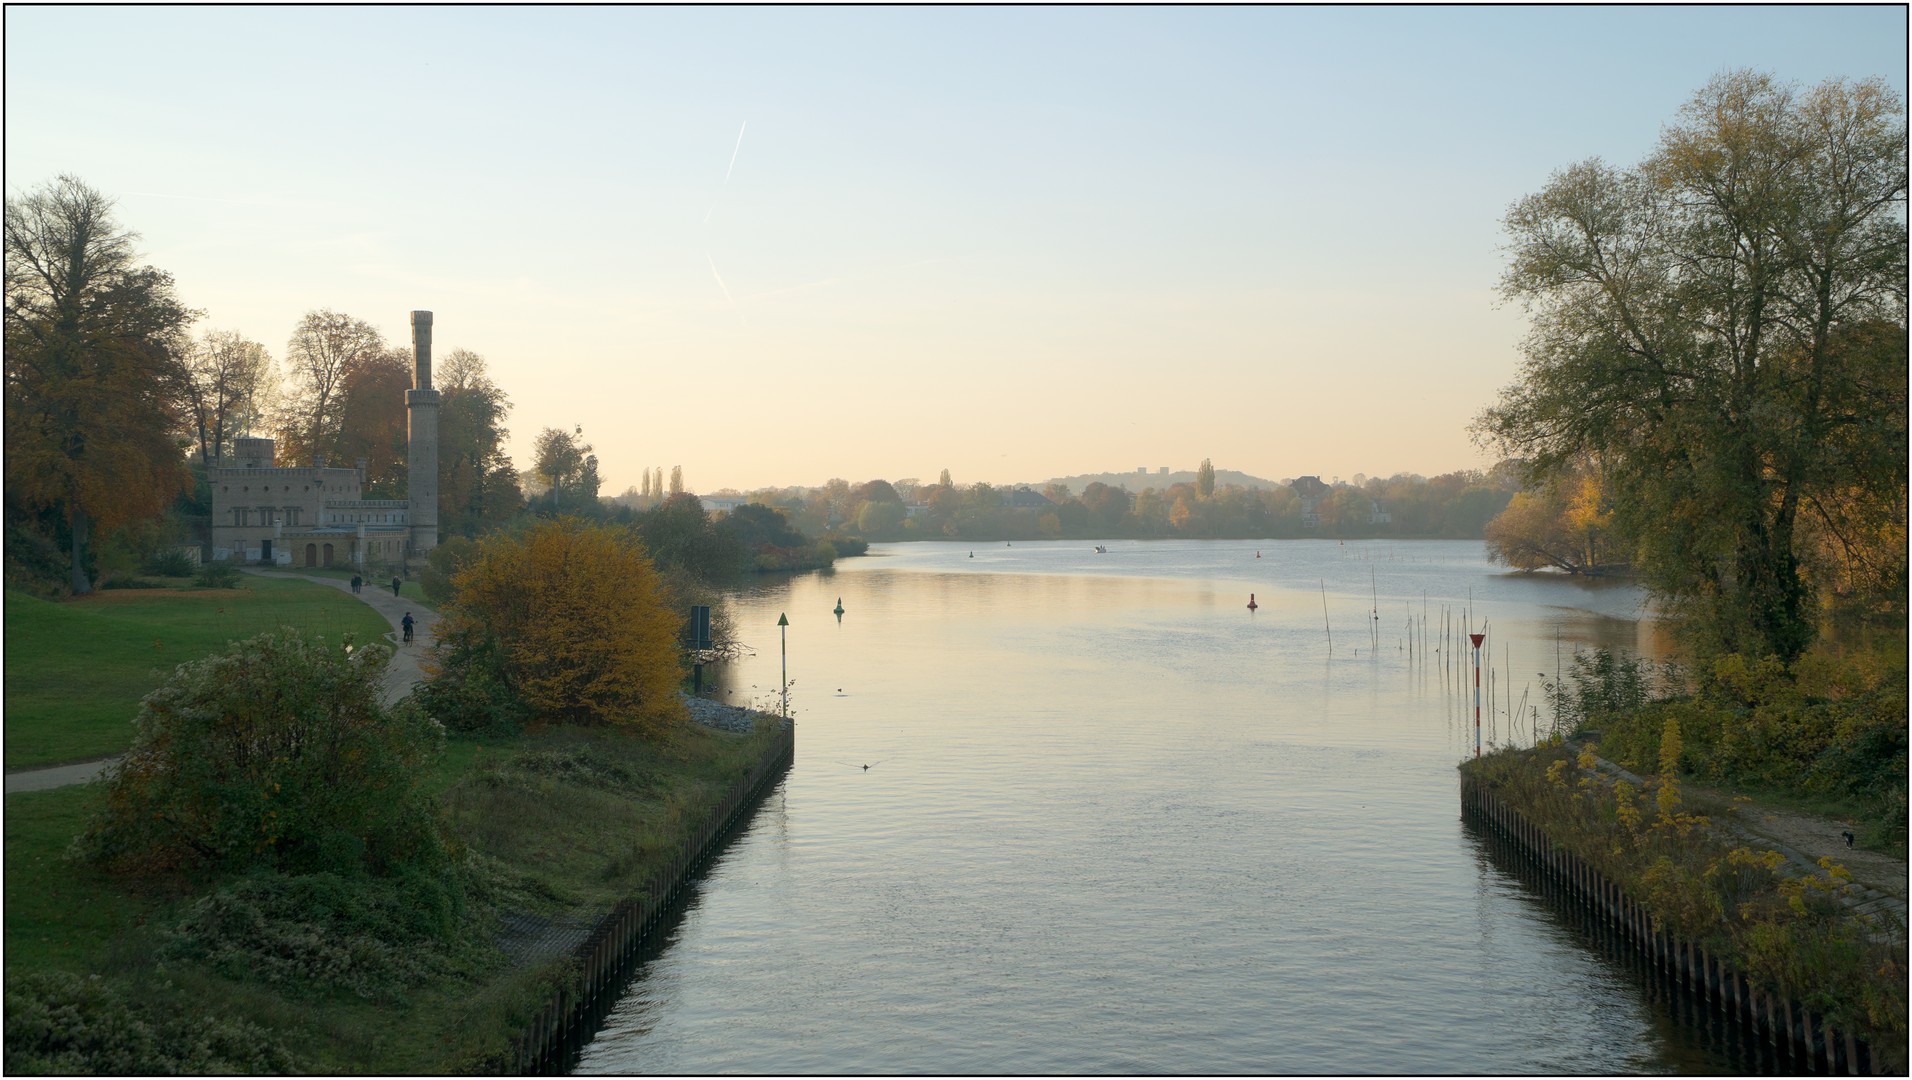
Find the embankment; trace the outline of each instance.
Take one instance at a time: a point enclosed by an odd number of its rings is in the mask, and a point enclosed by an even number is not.
[[[677,853],[640,892],[608,911],[570,952],[574,972],[513,1040],[510,1069],[522,1075],[561,1071],[568,1065],[621,989],[642,947],[662,923],[700,867],[719,850],[732,832],[787,770],[794,757],[794,728],[786,723],[754,767],[742,775],[701,824],[689,832]]]
[[[1666,815],[1654,835],[1642,841],[1625,832],[1627,817],[1596,779],[1571,779],[1555,762],[1575,763],[1561,750],[1495,755],[1461,768],[1462,817],[1488,831],[1541,876],[1602,935],[1634,951],[1691,1017],[1731,1029],[1733,1038],[1785,1072],[1899,1075],[1905,1074],[1903,932],[1840,906],[1836,877],[1829,886],[1774,872],[1754,853],[1708,833],[1703,820]],[[1689,846],[1692,869],[1683,871],[1664,849],[1675,840]],[[1878,960],[1895,956],[1897,971],[1879,969]],[[1770,884],[1774,897],[1764,897],[1750,881]],[[1775,971],[1795,974],[1791,981],[1771,978]],[[1587,814],[1582,821],[1569,816],[1574,808]]]

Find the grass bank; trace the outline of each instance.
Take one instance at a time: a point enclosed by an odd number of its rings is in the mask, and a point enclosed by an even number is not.
[[[1903,1049],[1907,1036],[1907,972],[1904,933],[1889,921],[1861,917],[1840,901],[1846,870],[1828,858],[1816,870],[1791,865],[1778,853],[1727,830],[1685,803],[1676,773],[1652,776],[1640,789],[1599,771],[1596,747],[1556,744],[1528,750],[1499,752],[1461,766],[1467,774],[1625,892],[1651,916],[1657,928],[1701,946],[1767,989],[1803,1003],[1843,1030],[1854,1030],[1879,1050]],[[1680,750],[1676,733],[1663,749],[1662,762],[1678,761]]]
[[[361,602],[328,588],[296,580],[247,576],[242,588],[227,590],[167,589],[107,590],[59,603],[9,589],[4,595],[5,765],[9,769],[106,756],[127,750],[133,734],[131,723],[141,698],[162,682],[177,664],[207,655],[234,641],[288,624],[334,639],[351,632],[361,642],[376,640],[390,629],[384,619]]]
[[[560,947],[541,948],[511,928],[585,926],[619,901],[637,894],[772,741],[769,722],[752,735],[734,735],[695,726],[661,746],[598,730],[550,729],[509,739],[453,739],[431,775],[442,826],[461,854],[454,935],[405,950],[377,950],[403,933],[379,922],[411,918],[412,897],[442,895],[417,883],[252,877],[208,893],[190,882],[116,880],[65,856],[71,841],[104,798],[99,784],[6,796],[7,1071],[46,1071],[48,1061],[15,1056],[37,1036],[21,1025],[64,1004],[58,1045],[98,1046],[129,1030],[155,1032],[149,1047],[125,1062],[132,1071],[432,1074],[494,1071],[508,1058],[511,1037],[573,972]],[[263,914],[269,932],[208,923],[211,909]],[[219,1056],[206,1046],[252,1044],[264,1057]],[[36,990],[21,977],[66,978],[70,983]],[[100,1071],[102,1058],[74,1058],[81,1071]],[[190,1035],[199,1043],[167,1048]]]

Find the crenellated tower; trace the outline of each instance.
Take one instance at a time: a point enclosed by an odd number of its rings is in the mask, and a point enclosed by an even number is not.
[[[441,395],[432,387],[430,354],[433,316],[431,311],[416,310],[411,312],[415,365],[414,387],[406,395],[409,421],[408,438],[408,466],[409,518],[412,554],[420,558],[436,546],[438,539],[438,411]]]

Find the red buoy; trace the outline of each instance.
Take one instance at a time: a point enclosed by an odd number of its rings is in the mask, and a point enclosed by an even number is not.
[[[1258,608],[1258,605],[1255,600],[1253,592],[1252,594],[1251,592],[1250,599],[1246,605],[1248,609],[1252,611]]]

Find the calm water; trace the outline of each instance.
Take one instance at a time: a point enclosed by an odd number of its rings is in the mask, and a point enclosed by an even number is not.
[[[727,1073],[1568,1073],[1745,1071],[1666,1015],[1634,974],[1607,959],[1461,826],[1454,764],[1473,748],[1472,698],[1419,643],[1423,610],[1437,646],[1444,607],[1488,621],[1499,711],[1483,739],[1526,738],[1529,722],[1509,728],[1505,698],[1539,700],[1538,675],[1579,644],[1655,651],[1637,589],[1510,576],[1484,562],[1478,542],[1114,542],[1103,556],[1081,543],[887,545],[834,571],[760,586],[733,604],[736,626],[758,655],[732,673],[732,698],[768,699],[778,682],[777,615],[786,612],[798,754],[789,776],[696,887],[688,910],[579,1061],[578,1072]]]

